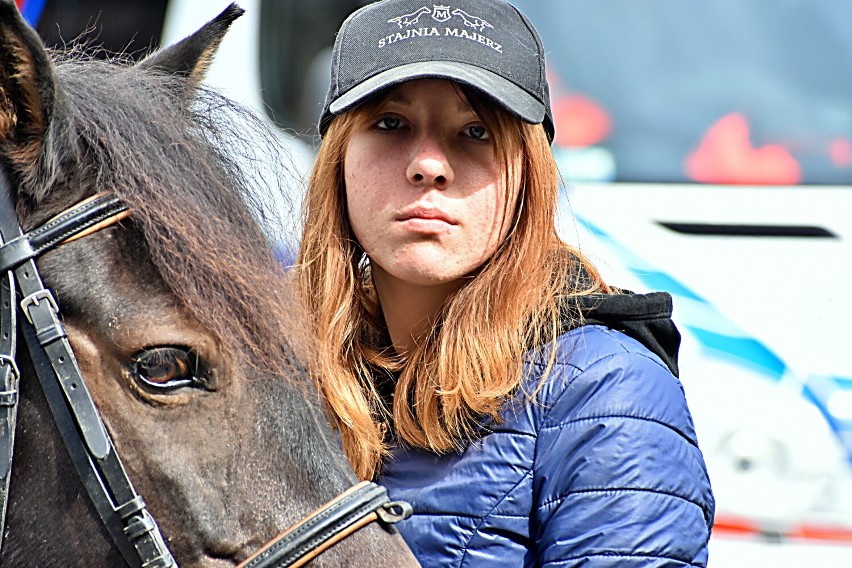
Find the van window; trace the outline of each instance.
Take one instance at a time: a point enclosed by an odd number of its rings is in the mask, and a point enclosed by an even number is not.
[[[716,0],[709,2],[610,0],[512,0],[540,30],[547,52],[558,144],[568,158],[567,177],[639,182],[672,182],[750,184],[852,184],[852,32],[847,24],[852,10],[851,0]]]
[[[29,10],[37,20],[35,28],[48,47],[60,47],[74,43],[85,47],[84,51],[96,57],[111,57],[119,53],[138,59],[146,53],[159,46],[164,20],[167,0],[146,0],[142,2],[136,0],[46,0],[39,11]],[[28,7],[37,6],[35,1],[23,5],[25,16]]]
[[[266,0],[261,2],[260,49],[261,57],[260,70],[263,99],[271,112],[271,118],[280,126],[292,129],[301,134],[312,135],[316,132],[316,125],[329,82],[330,55],[335,33],[343,21],[350,13],[368,2],[367,0],[312,0],[308,2],[281,0]]]

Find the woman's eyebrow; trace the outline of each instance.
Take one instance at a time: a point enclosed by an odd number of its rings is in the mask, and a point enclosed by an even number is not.
[[[386,102],[390,102],[397,103],[405,105],[411,105],[412,103],[411,99],[407,97],[404,93],[400,92],[395,92],[390,94],[386,100]]]
[[[461,113],[467,113],[467,112],[475,114],[477,113],[475,111],[469,102],[463,99],[459,99],[457,106],[457,111]]]

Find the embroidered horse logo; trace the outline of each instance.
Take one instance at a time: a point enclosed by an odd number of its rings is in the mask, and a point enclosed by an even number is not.
[[[476,17],[466,13],[460,9],[455,9],[451,14],[459,16],[463,19],[465,26],[475,29],[481,32],[486,28],[493,28],[493,26],[482,18]]]
[[[396,23],[400,28],[413,26],[417,24],[419,19],[422,15],[431,13],[431,11],[428,7],[423,6],[414,13],[402,15],[388,20],[388,23]]]
[[[438,5],[433,5],[432,18],[439,22],[446,22],[452,17],[450,13],[450,6]]]

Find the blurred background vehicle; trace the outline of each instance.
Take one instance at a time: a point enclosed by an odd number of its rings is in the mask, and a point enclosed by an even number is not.
[[[537,26],[546,45],[557,136],[553,149],[565,180],[560,229],[565,238],[593,257],[611,282],[639,291],[662,288],[675,296],[675,318],[682,332],[681,376],[714,486],[718,512],[711,545],[711,566],[852,566],[852,358],[847,344],[846,320],[852,313],[852,182],[852,27],[847,26],[852,0],[718,0],[702,3],[673,0],[512,0]],[[208,83],[266,116],[294,151],[300,171],[307,171],[316,142],[315,124],[326,88],[332,35],[347,14],[365,2],[358,0],[242,0],[246,15],[235,23],[210,72]],[[179,40],[227,6],[227,0],[112,1],[28,1],[21,2],[47,42],[60,45],[92,27],[92,47],[141,55],[148,47]]]

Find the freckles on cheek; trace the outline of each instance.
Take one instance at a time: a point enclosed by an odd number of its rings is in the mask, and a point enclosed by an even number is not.
[[[344,181],[347,195],[351,201],[355,199],[362,201],[365,197],[369,198],[372,192],[371,189],[374,177],[370,172],[374,171],[374,165],[368,157],[359,155],[356,157],[348,157],[344,163]]]
[[[491,186],[488,191],[483,193],[483,197],[478,207],[479,213],[479,228],[482,235],[486,237],[488,241],[498,238],[505,228],[505,224],[511,221],[506,214],[506,209],[504,201],[504,194],[497,187]]]

